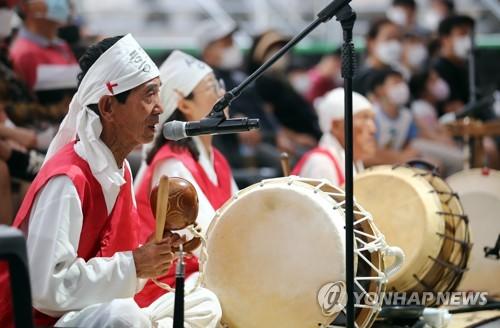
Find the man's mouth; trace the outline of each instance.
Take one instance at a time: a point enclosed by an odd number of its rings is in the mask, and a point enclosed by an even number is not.
[[[154,131],[158,125],[158,122],[154,122],[156,123],[149,124],[148,127],[150,129]]]

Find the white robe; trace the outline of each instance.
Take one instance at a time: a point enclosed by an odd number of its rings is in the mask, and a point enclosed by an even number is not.
[[[330,158],[329,158],[323,154],[317,153],[313,153],[304,164],[299,174],[302,177],[317,179],[326,179],[336,186],[340,186],[340,178],[335,167]],[[330,152],[332,156],[336,159],[343,176],[345,176],[345,150],[335,137],[329,133],[324,133],[319,142],[319,147],[323,148]],[[355,175],[357,171],[355,165],[353,165],[353,172]],[[357,165],[362,169],[362,164],[361,162]]]
[[[82,206],[76,188],[67,176],[58,176],[49,180],[36,197],[28,220],[21,228],[27,236],[27,247],[32,290],[33,306],[43,313],[54,316],[62,316],[55,326],[104,327],[151,327],[155,325],[159,327],[171,327],[173,312],[173,294],[169,293],[162,296],[146,309],[140,309],[132,298],[145,285],[146,279],[137,279],[132,251],[120,252],[109,258],[96,257],[86,262],[77,256],[77,252],[83,221]],[[208,290],[200,288],[191,294],[187,295],[185,301],[185,327],[215,327],[221,315],[221,309],[216,296]],[[107,188],[103,188],[108,214],[112,210],[121,186],[125,182],[124,178],[119,184],[107,183]],[[83,149],[76,143],[75,150],[83,159],[90,160],[82,153]],[[124,171],[116,166],[117,172],[123,177]],[[109,160],[114,162],[114,158],[110,156]]]
[[[204,233],[205,233],[215,213],[214,209],[196,181],[193,176],[183,163],[179,159],[171,158],[158,163],[152,177],[152,185],[158,184],[161,176],[165,175],[169,177],[180,177],[185,179],[192,183],[196,190],[199,201],[199,206],[198,215],[196,221]],[[203,145],[199,137],[192,137],[199,153],[199,158],[198,162],[205,172],[210,180],[214,185],[218,185],[218,181],[214,166],[214,159],[213,152],[209,154]],[[136,191],[140,185],[147,167],[147,163],[143,162],[135,180],[135,185]],[[238,188],[233,178],[231,178],[231,194],[233,195],[238,192]]]

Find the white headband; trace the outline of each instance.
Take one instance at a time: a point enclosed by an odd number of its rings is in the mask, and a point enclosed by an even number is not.
[[[330,91],[322,97],[317,99],[314,104],[316,109],[319,121],[320,127],[323,133],[328,133],[331,129],[331,122],[334,120],[339,120],[344,119],[344,88],[337,88]],[[369,100],[362,95],[356,92],[353,92],[353,115],[354,115],[362,111],[373,111],[373,107]]]
[[[93,159],[89,164],[94,174],[102,172],[109,167],[104,152],[109,150],[102,146],[103,142],[99,139],[102,129],[102,125],[99,116],[86,107],[91,104],[97,104],[102,96],[118,94],[132,89],[160,75],[158,69],[151,59],[132,36],[131,34],[127,34],[102,54],[90,68],[81,82],[69,106],[69,110],[61,124],[57,133],[50,145],[45,158],[45,163],[65,145],[75,140],[77,132],[79,138],[82,143],[86,153]]]
[[[160,67],[160,78],[162,82],[160,93],[162,103],[164,110],[160,117],[160,126],[171,116],[177,107],[179,96],[176,91],[180,92],[183,96],[188,96],[203,78],[208,74],[213,72],[212,68],[205,63],[181,51],[175,50],[170,55]]]

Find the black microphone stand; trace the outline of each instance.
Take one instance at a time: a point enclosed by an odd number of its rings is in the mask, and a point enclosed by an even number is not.
[[[174,305],[173,324],[173,328],[184,328],[184,289],[185,271],[182,245],[180,245],[179,256],[177,265],[176,270],[176,277],[175,294]]]
[[[337,20],[340,21],[343,31],[342,62],[342,76],[344,79],[344,104],[345,126],[344,130],[345,146],[345,191],[346,241],[346,282],[347,292],[346,319],[347,327],[353,328],[355,320],[354,287],[354,242],[353,223],[354,221],[353,204],[353,118],[352,99],[353,85],[352,79],[354,74],[354,45],[352,42],[352,33],[356,17],[355,13],[350,6],[344,6],[337,14]]]
[[[353,210],[353,166],[352,113],[352,80],[354,69],[354,46],[352,42],[352,32],[356,16],[349,4],[350,0],[334,0],[320,12],[315,20],[296,36],[292,39],[248,77],[237,86],[220,98],[206,118],[207,123],[216,126],[226,119],[223,111],[233,100],[237,98],[246,87],[260,76],[295,45],[322,23],[326,23],[335,16],[342,26],[344,43],[342,49],[342,75],[345,81],[345,182],[346,243],[346,279],[347,295],[346,316],[347,322],[345,327],[354,328],[355,317],[354,300],[354,245],[353,222],[354,217]]]

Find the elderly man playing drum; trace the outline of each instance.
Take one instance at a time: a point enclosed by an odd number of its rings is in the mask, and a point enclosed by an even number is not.
[[[292,173],[299,176],[311,178],[326,178],[335,185],[340,186],[344,184],[345,178],[344,157],[345,159],[344,120],[344,88],[336,88],[328,93],[323,97],[318,99],[315,106],[318,114],[320,124],[323,134],[318,146],[304,155],[297,164]],[[358,93],[353,92],[353,128],[354,158],[355,162],[354,169],[356,173],[356,166],[361,169],[363,160],[373,155],[376,149],[374,111],[372,105],[365,97]]]
[[[46,161],[30,188],[13,224],[26,233],[36,324],[63,327],[172,327],[173,293],[160,296],[148,308],[140,308],[132,297],[142,289],[147,279],[159,276],[168,271],[174,257],[171,249],[179,242],[171,238],[139,245],[138,238],[139,221],[132,188],[132,178],[129,166],[125,158],[137,145],[152,142],[162,109],[159,96],[160,84],[159,70],[131,35],[108,38],[89,48],[80,61],[82,72],[79,77],[79,88],[70,105],[69,111],[49,148]],[[222,313],[216,295],[204,289],[197,289],[185,298],[185,327],[215,327]],[[2,277],[3,299],[0,303],[0,322],[2,327],[8,326],[8,293],[5,273]]]

